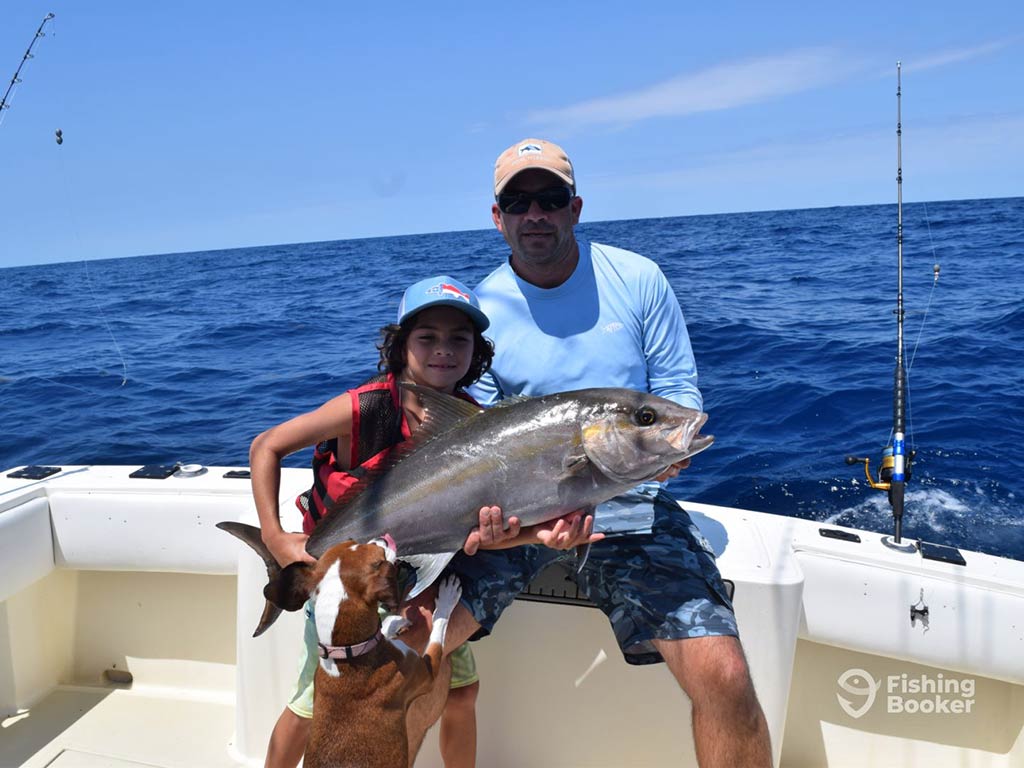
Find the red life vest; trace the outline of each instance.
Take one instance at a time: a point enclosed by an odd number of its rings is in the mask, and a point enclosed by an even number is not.
[[[312,465],[314,476],[313,487],[296,498],[296,504],[303,514],[303,532],[309,535],[318,522],[325,516],[371,471],[385,466],[392,449],[409,438],[411,433],[401,403],[400,391],[395,377],[389,373],[376,376],[348,392],[352,405],[352,422],[349,470],[340,469],[336,461],[338,447],[336,438],[322,442],[315,447]],[[457,391],[456,396],[475,404],[474,400],[463,392]]]

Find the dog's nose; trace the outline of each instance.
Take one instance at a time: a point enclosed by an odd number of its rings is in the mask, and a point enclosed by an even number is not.
[[[385,555],[388,562],[395,563],[397,551],[397,546],[392,537],[388,534],[384,534],[382,537],[373,539],[370,543],[380,547],[385,551]]]

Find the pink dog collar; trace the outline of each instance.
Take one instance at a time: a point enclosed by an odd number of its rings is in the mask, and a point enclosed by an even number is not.
[[[323,659],[345,660],[353,658],[367,653],[374,649],[384,638],[382,631],[378,629],[375,635],[366,641],[354,645],[338,646],[327,646],[318,642],[319,652],[319,657]]]

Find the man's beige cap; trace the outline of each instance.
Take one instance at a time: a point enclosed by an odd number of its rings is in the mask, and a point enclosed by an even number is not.
[[[511,179],[520,172],[530,169],[541,169],[551,172],[565,182],[575,191],[575,184],[572,164],[564,150],[556,144],[544,140],[529,138],[516,143],[500,154],[496,161],[494,183],[495,196],[499,195]]]

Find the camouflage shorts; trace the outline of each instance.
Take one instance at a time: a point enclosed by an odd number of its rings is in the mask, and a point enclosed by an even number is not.
[[[719,574],[712,551],[686,512],[664,491],[655,501],[655,520],[651,533],[611,537],[593,545],[582,572],[575,576],[581,591],[609,617],[610,623],[626,661],[631,664],[652,664],[663,660],[650,640],[739,635],[729,596]],[[560,552],[533,544],[508,550],[481,552],[472,557],[459,553],[448,568],[461,578],[462,600],[482,628],[474,639],[490,634],[501,613],[544,567],[560,559],[571,564],[575,553]]]

